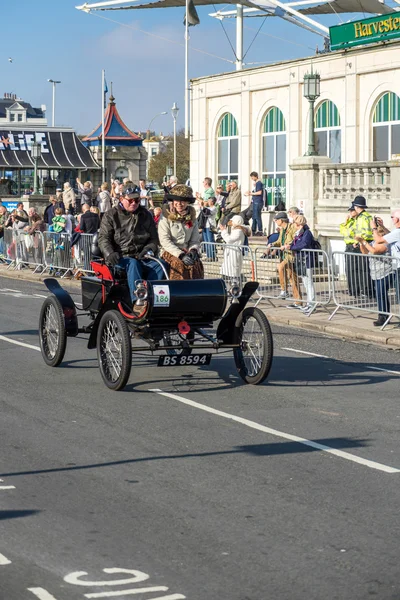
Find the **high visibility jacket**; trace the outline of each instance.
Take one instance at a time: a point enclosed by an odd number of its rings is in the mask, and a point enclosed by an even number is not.
[[[360,236],[366,241],[373,241],[372,224],[372,218],[373,218],[371,214],[365,211],[361,212],[355,219],[355,236]]]
[[[346,222],[341,224],[340,227],[340,233],[343,237],[346,244],[352,244],[356,242],[355,237],[355,219],[350,217],[351,218],[348,218]]]

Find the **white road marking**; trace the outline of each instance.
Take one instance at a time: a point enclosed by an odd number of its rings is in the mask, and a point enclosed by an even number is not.
[[[366,368],[374,370],[388,373],[393,374],[400,375],[400,371],[397,371],[380,368],[379,367],[367,366]]]
[[[0,554],[0,564],[1,566],[11,564],[11,561],[8,559],[2,554]]]
[[[145,593],[156,592],[161,592],[168,591],[168,587],[164,586],[154,586],[156,587],[139,588],[127,590],[111,591],[83,594],[87,598],[100,598],[113,597]],[[184,596],[179,596],[180,598],[184,598]],[[155,597],[151,600],[157,600]],[[163,598],[165,599],[165,595]]]
[[[282,350],[285,350],[301,354],[312,356],[320,358],[329,358],[328,356],[314,353],[300,350],[292,348],[283,347]]]
[[[32,592],[35,596],[41,600],[55,600],[57,599],[43,588],[39,587],[34,587],[36,588],[27,588],[28,591]]]
[[[0,486],[0,490],[4,490],[15,489],[15,486]]]
[[[150,389],[149,391],[154,392],[158,394],[178,401],[189,406],[214,414],[239,423],[246,426],[269,434],[278,437],[302,444],[334,455],[341,458],[351,461],[370,468],[382,471],[386,473],[399,473],[400,469],[398,469],[356,456],[344,451],[337,449],[303,438],[274,429],[265,426],[232,414],[221,411],[174,394],[167,393],[159,389]]]
[[[337,359],[328,357],[328,356],[309,352],[296,349],[292,348],[283,347],[280,349],[290,351],[297,353],[308,355],[316,357],[323,358],[331,360],[339,360]],[[372,370],[374,370],[388,373],[398,375],[400,375],[400,371],[396,371],[377,367],[366,365],[365,364],[365,368]]]
[[[28,344],[9,338],[5,336],[0,335],[0,340],[1,340],[17,345],[28,348],[34,350],[40,351],[40,348],[41,347]]]

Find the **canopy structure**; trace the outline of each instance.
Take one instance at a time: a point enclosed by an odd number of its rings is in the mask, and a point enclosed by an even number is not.
[[[41,156],[38,160],[37,165],[39,169],[74,169],[78,170],[99,169],[99,165],[94,159],[89,149],[83,145],[73,130],[65,130],[53,131],[55,129],[38,131],[27,128],[23,130],[0,131],[0,169],[33,169],[34,161],[31,156],[31,145],[34,140],[41,144]]]
[[[122,120],[116,107],[114,96],[111,95],[109,101],[104,120],[104,140],[105,146],[142,146],[142,138],[129,129]],[[82,140],[85,146],[98,146],[102,144],[102,123],[100,123],[91,133]]]

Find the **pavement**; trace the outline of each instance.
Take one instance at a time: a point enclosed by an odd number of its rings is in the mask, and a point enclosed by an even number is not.
[[[46,291],[42,283],[0,277],[0,362],[3,370],[0,391],[0,600],[78,600],[113,597],[142,600],[352,600],[398,600],[400,596],[399,541],[400,412],[399,407],[400,354],[385,347],[330,338],[315,332],[273,325],[274,357],[269,379],[259,386],[245,385],[238,376],[231,352],[214,357],[209,366],[158,368],[156,357],[135,354],[128,387],[122,392],[112,393],[102,383],[95,350],[87,350],[87,335],[68,339],[66,354],[59,369],[45,366],[38,345],[38,316]],[[75,301],[79,301],[79,287],[66,281]]]
[[[400,323],[398,319],[393,319],[393,323],[389,323],[384,330],[374,327],[373,322],[377,317],[375,313],[339,310],[330,322],[328,318],[336,306],[330,306],[328,310],[320,307],[310,316],[303,315],[300,310],[286,309],[287,303],[275,299],[272,304],[264,301],[259,305],[266,313],[271,323],[299,328],[353,341],[358,341],[381,345],[394,349],[400,350]],[[41,282],[47,275],[33,274],[30,269],[16,270],[7,270],[6,265],[0,265],[0,276],[9,278],[35,282]],[[80,289],[80,283],[76,280],[64,279],[62,285],[69,286],[73,289]]]

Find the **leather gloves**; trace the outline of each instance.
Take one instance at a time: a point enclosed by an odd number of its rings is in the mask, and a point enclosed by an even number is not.
[[[183,256],[182,261],[186,266],[192,266],[195,264],[195,260],[191,255],[191,253],[188,253]]]
[[[120,254],[117,252],[111,252],[106,259],[106,263],[110,265],[111,266],[116,266],[118,263],[120,259]]]

